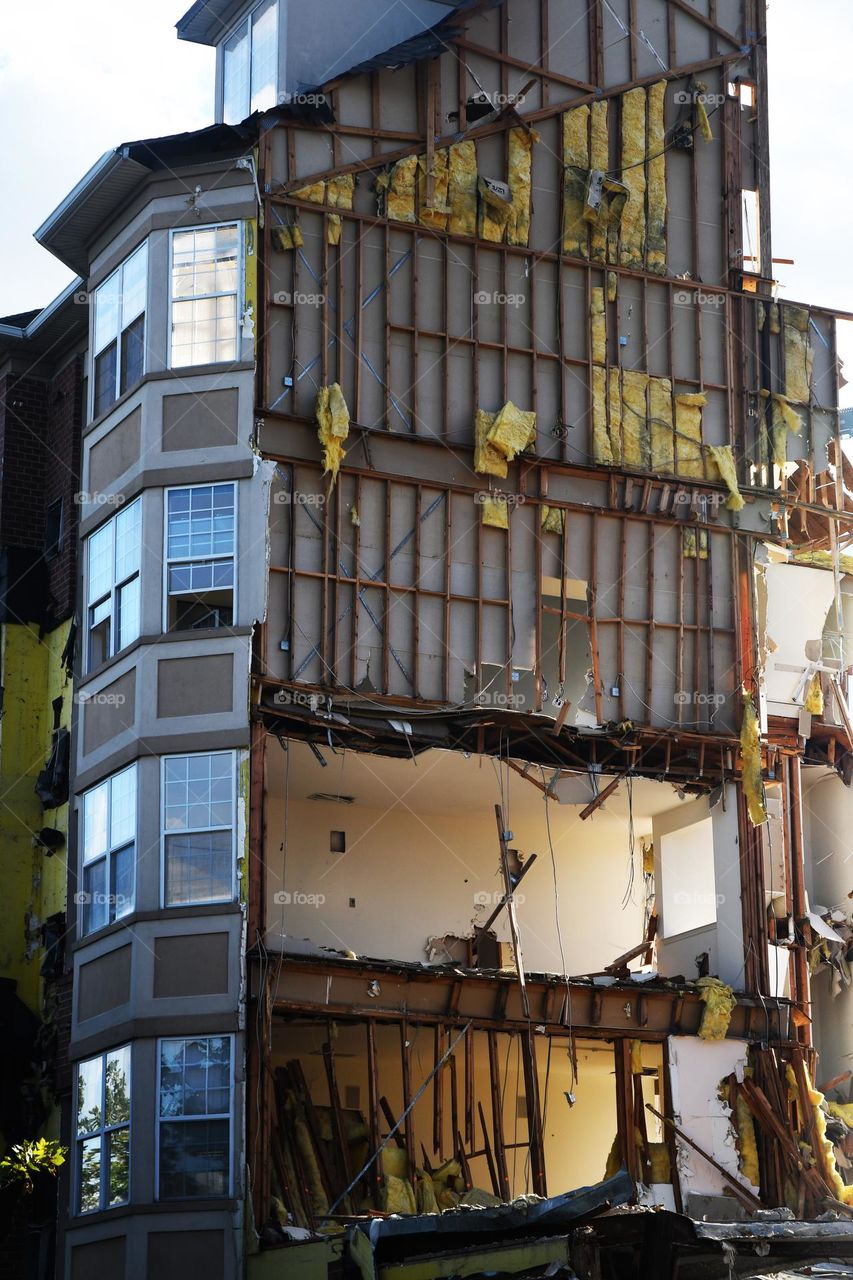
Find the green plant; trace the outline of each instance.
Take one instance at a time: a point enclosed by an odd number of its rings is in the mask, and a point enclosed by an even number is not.
[[[67,1150],[57,1142],[42,1138],[15,1144],[0,1162],[0,1189],[18,1187],[23,1194],[29,1194],[33,1191],[34,1181],[39,1175],[57,1176],[59,1167],[65,1162]]]

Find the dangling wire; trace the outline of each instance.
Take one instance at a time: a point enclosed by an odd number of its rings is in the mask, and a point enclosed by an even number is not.
[[[628,809],[628,845],[629,853],[627,886],[622,901],[622,909],[625,910],[634,899],[635,865],[635,843],[633,797],[633,779],[628,776],[627,781]]]

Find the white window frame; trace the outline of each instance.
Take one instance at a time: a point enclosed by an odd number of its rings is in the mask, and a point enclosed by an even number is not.
[[[160,1095],[162,1066],[161,1047],[164,1043],[178,1041],[186,1043],[195,1040],[221,1039],[229,1042],[229,1109],[227,1118],[229,1123],[228,1188],[221,1198],[232,1198],[234,1193],[235,1113],[236,1079],[236,1036],[232,1033],[201,1033],[197,1035],[167,1036],[158,1038],[156,1042],[155,1099],[155,1123],[154,1200],[163,1204],[179,1203],[178,1198],[160,1196],[160,1164],[161,1150],[160,1131],[162,1123],[176,1122],[185,1123],[201,1120],[219,1120],[226,1118],[224,1113],[189,1116],[162,1116]],[[196,1200],[195,1196],[183,1199]],[[199,1200],[210,1198],[199,1196]]]
[[[190,370],[207,367],[209,363],[224,365],[240,362],[242,357],[242,329],[245,310],[245,222],[239,219],[227,219],[221,222],[173,228],[169,232],[167,344],[167,366],[170,371],[175,368]],[[235,291],[235,352],[233,358],[193,365],[174,365],[172,352],[173,308],[175,302],[232,296],[230,291],[217,293],[193,295],[189,298],[175,299],[173,295],[174,245],[175,237],[186,233],[220,229],[233,226],[237,230],[237,265]]]
[[[191,906],[223,904],[236,901],[237,895],[237,822],[238,800],[238,765],[236,749],[200,752],[173,752],[161,757],[160,782],[160,903],[162,910],[179,911]],[[232,777],[231,814],[231,892],[229,898],[198,899],[188,903],[168,903],[166,897],[166,839],[169,834],[202,834],[215,831],[225,831],[227,827],[212,827],[184,828],[179,831],[169,831],[166,827],[166,765],[168,760],[217,755],[230,757]]]
[[[238,588],[238,558],[237,553],[239,533],[239,484],[235,481],[215,481],[204,484],[190,484],[170,486],[164,490],[163,515],[163,573],[162,596],[162,632],[174,635],[190,634],[190,632],[169,631],[169,568],[173,565],[194,563],[198,560],[222,561],[231,559],[233,564],[232,609],[232,627],[237,626]],[[192,557],[169,557],[169,494],[178,491],[205,489],[211,489],[226,484],[231,485],[234,497],[234,544],[231,554],[215,554],[208,556],[198,557],[195,562]]]
[[[90,294],[92,302],[90,379],[89,377],[87,416],[89,421],[94,420],[97,388],[96,361],[109,344],[99,350],[95,350],[96,336],[98,294],[118,277],[118,312],[116,339],[115,395],[109,406],[98,410],[98,417],[108,414],[120,398],[143,378],[148,369],[147,354],[147,334],[149,315],[149,278],[150,256],[148,252],[148,241],[146,238],[128,254],[114,271],[109,274]],[[143,329],[143,350],[142,371],[138,380],[121,390],[122,334],[140,315],[144,318]],[[136,255],[143,251],[145,255],[145,282],[143,308],[129,320],[127,325],[123,325],[121,311],[124,296],[123,281],[126,267]]]
[[[272,5],[275,15],[275,34],[274,38],[275,58],[275,72],[272,101],[266,107],[257,107],[253,105],[254,94],[252,84],[253,62],[253,19],[265,0],[257,0],[239,21],[233,26],[221,44],[219,96],[221,122],[228,124],[239,124],[256,110],[270,110],[279,100],[279,87],[282,25],[281,18],[281,8],[279,0],[274,0]],[[241,113],[237,119],[229,119],[226,115],[226,46],[236,35],[247,40],[247,72],[246,97],[240,109]]]
[[[89,673],[95,665],[91,660],[91,610],[108,599],[110,608],[110,638],[105,661],[112,658],[135,641],[141,633],[142,598],[141,593],[142,579],[143,521],[142,496],[122,507],[109,520],[102,523],[85,538],[85,620],[84,635],[85,639],[84,670]],[[119,580],[116,571],[116,550],[115,535],[116,521],[138,506],[139,510],[139,565],[134,572]],[[92,587],[90,558],[93,538],[100,534],[112,524],[112,564],[110,572],[110,591],[94,600],[90,596]],[[135,580],[139,580],[139,616],[137,632],[122,647],[118,646],[118,629],[120,593]]]
[[[76,1217],[84,1218],[96,1213],[120,1209],[132,1202],[132,1173],[133,1151],[132,1141],[133,1117],[133,1060],[132,1045],[128,1043],[115,1046],[78,1062],[74,1068],[73,1119],[73,1165],[71,1182],[72,1190],[72,1214]],[[108,1056],[128,1049],[128,1099],[129,1115],[126,1123],[105,1125],[106,1064]],[[98,1129],[81,1135],[79,1131],[78,1107],[80,1068],[98,1059],[101,1063],[101,1091],[100,1106],[102,1123]],[[110,1134],[126,1129],[128,1137],[128,1199],[109,1204],[109,1159],[103,1160],[106,1142]],[[82,1153],[84,1141],[94,1137],[101,1137],[100,1194],[98,1208],[81,1209],[82,1175]]]
[[[107,918],[104,923],[88,930],[84,929],[84,911],[78,911],[78,935],[82,938],[118,922],[134,911],[136,899],[136,871],[139,833],[139,783],[137,761],[117,771],[85,791],[80,798],[80,861],[78,882],[79,892],[85,893],[85,869],[103,860],[105,867],[104,885],[108,900],[107,906],[115,908],[116,904],[109,901],[112,897],[113,876],[112,872],[114,856],[131,846],[133,850],[132,862],[133,868],[132,898],[129,908],[119,916],[115,910],[107,912]],[[132,774],[134,801],[134,827],[132,839],[113,846],[111,838],[113,795],[113,785],[117,779],[127,774]],[[86,799],[105,786],[107,790],[106,813],[106,847],[104,852],[86,860]]]

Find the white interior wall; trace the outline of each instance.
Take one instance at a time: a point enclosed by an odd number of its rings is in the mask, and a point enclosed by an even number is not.
[[[673,1111],[676,1123],[688,1136],[730,1174],[748,1188],[750,1183],[739,1173],[734,1131],[729,1119],[728,1107],[721,1102],[718,1091],[721,1081],[735,1071],[740,1079],[747,1062],[747,1042],[729,1039],[719,1042],[702,1041],[696,1037],[670,1037],[668,1044]],[[690,1195],[723,1195],[728,1185],[720,1173],[699,1154],[680,1141],[678,1159],[682,1193],[685,1199]]]
[[[324,752],[329,764],[323,769],[304,744],[290,743],[289,801],[285,804],[284,755],[274,743],[269,752],[267,832],[268,947],[294,946],[303,941],[364,956],[426,963],[428,939],[447,935],[470,936],[474,924],[485,920],[502,892],[494,804],[503,796],[516,849],[539,855],[516,896],[525,967],[528,971],[583,974],[600,970],[643,939],[643,905],[640,840],[652,830],[652,814],[665,808],[685,809],[671,785],[643,782],[634,786],[635,846],[633,888],[623,907],[630,867],[625,787],[586,821],[579,819],[582,804],[548,804],[564,961],[557,929],[554,884],[543,795],[525,780],[502,769],[489,759],[435,750],[413,761]],[[306,799],[314,792],[354,796],[352,805]],[[346,853],[331,853],[331,831],[345,831]],[[510,941],[505,910],[494,926],[499,939]],[[449,960],[439,946],[432,951],[436,964]]]

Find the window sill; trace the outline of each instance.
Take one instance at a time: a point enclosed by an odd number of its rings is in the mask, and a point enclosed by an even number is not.
[[[205,640],[216,638],[244,638],[251,635],[253,628],[249,626],[229,626],[202,630],[174,631],[142,635],[116,654],[85,673],[78,672],[76,677],[80,688],[97,679],[141,647],[159,645],[170,642],[182,642],[190,638]]]
[[[243,907],[239,901],[235,900],[227,903],[201,904],[189,906],[164,908],[151,911],[136,911],[110,924],[76,939],[71,946],[72,953],[100,942],[120,932],[129,930],[135,925],[150,922],[161,922],[178,918],[194,918],[211,916],[242,915]]]
[[[142,1215],[180,1213],[200,1213],[223,1212],[234,1213],[240,1206],[240,1202],[232,1196],[217,1198],[200,1198],[166,1201],[152,1201],[126,1204],[109,1209],[83,1214],[75,1214],[66,1218],[68,1230],[80,1229],[101,1223],[111,1223],[127,1217]]]
[[[223,363],[179,367],[149,371],[105,410],[85,425],[83,432],[84,437],[93,431],[122,407],[143,387],[148,383],[166,380],[186,380],[192,377],[234,374],[255,371],[255,360],[237,360]]]

